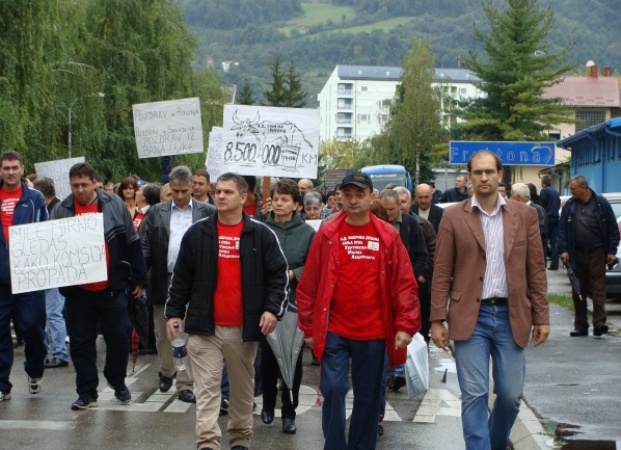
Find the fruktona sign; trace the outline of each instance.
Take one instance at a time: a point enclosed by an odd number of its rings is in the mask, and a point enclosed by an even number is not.
[[[487,150],[497,155],[501,161],[503,165],[540,166],[554,166],[555,162],[555,142],[534,142],[506,141],[502,142],[486,141],[450,141],[449,146],[449,162],[452,164],[467,164],[468,160],[478,151]]]

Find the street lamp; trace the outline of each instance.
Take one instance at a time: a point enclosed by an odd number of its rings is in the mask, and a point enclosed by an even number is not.
[[[72,102],[68,108],[68,115],[67,119],[68,127],[68,158],[71,159],[72,157],[72,110],[77,102],[81,97],[76,97]],[[101,92],[98,92],[91,95],[91,97],[97,97],[101,98],[105,97],[105,94]]]

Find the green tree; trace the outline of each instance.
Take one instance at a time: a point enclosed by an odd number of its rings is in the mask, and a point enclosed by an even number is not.
[[[293,61],[291,62],[285,76],[285,81],[287,86],[286,93],[286,97],[287,97],[285,106],[297,108],[304,108],[307,104],[306,100],[307,96],[306,92],[303,89],[300,75],[296,71]]]
[[[463,116],[467,121],[460,126],[461,135],[474,140],[540,140],[548,138],[543,132],[555,125],[568,121],[569,110],[562,106],[559,99],[545,99],[541,97],[544,89],[560,81],[560,76],[572,69],[574,65],[566,63],[570,47],[555,52],[551,50],[546,38],[554,25],[552,8],[541,9],[537,0],[505,0],[506,7],[503,12],[491,1],[482,6],[490,29],[484,30],[475,25],[475,36],[483,46],[484,58],[471,51],[464,65],[482,79],[481,89],[486,93],[486,97],[473,100],[467,107]]]
[[[267,84],[271,87],[263,93],[267,106],[282,107],[286,106],[288,91],[287,93],[286,75],[282,69],[282,61],[280,55],[276,53],[269,65],[272,81]]]
[[[237,96],[236,103],[242,105],[252,105],[256,102],[256,98],[254,96],[253,89],[249,78],[245,76],[243,83]]]
[[[388,104],[390,112],[389,119],[383,132],[372,140],[384,162],[390,162],[403,165],[409,169],[413,169],[414,178],[418,184],[422,178],[422,166],[429,161],[424,155],[432,151],[433,147],[441,138],[443,131],[440,122],[440,104],[438,91],[432,87],[435,60],[430,51],[429,41],[425,40],[414,40],[411,49],[402,62],[402,70],[401,83],[398,88],[396,98]],[[426,177],[428,172],[426,168]]]

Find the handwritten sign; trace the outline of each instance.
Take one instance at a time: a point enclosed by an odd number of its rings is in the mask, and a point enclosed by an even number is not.
[[[59,160],[35,163],[35,171],[39,177],[46,177],[51,179],[54,181],[56,196],[61,200],[68,196],[71,192],[70,187],[69,172],[72,166],[78,163],[82,163],[86,160],[83,156],[74,158]]]
[[[269,176],[293,178],[317,178],[320,116],[318,109],[268,107],[237,105],[225,105],[223,121],[222,142],[219,149],[222,161],[222,172],[236,172],[242,175]]]
[[[139,158],[147,158],[183,154],[200,153],[204,152],[200,106],[198,98],[176,100],[133,105],[134,128],[137,148]]]
[[[306,220],[305,223],[311,226],[316,231],[318,231],[323,221],[322,219],[317,219],[319,220]]]
[[[107,280],[107,268],[104,237],[103,214],[99,213],[23,225],[11,226],[9,230],[10,269],[13,294],[35,291],[56,287],[71,286]]]
[[[205,165],[207,170],[210,175],[210,179],[214,182],[222,173],[222,154],[220,151],[222,139],[222,127],[212,127],[212,130],[209,134],[209,140],[207,157]]]

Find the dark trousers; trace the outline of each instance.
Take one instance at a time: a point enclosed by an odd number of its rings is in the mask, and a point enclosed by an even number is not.
[[[430,341],[430,326],[431,294],[431,280],[424,283],[418,281],[419,291],[419,295],[421,318],[421,327],[420,332],[424,339],[428,345]]]
[[[325,441],[324,450],[370,450],[375,449],[377,441],[378,413],[380,409],[380,393],[382,386],[386,348],[384,339],[360,341],[346,339],[333,333],[327,333],[325,350],[321,363],[320,391],[324,398],[322,409],[322,427]],[[349,388],[348,376],[350,359],[354,400],[348,439],[345,438],[346,417],[345,412],[345,398]]]
[[[558,236],[559,222],[559,218],[548,217],[548,227],[547,240],[549,244],[550,252],[550,267],[559,267],[559,254],[557,242]],[[546,252],[544,252],[544,259],[546,255]]]
[[[45,328],[46,324],[45,291],[39,291],[20,294],[12,294],[9,287],[1,286],[0,291],[0,391],[4,393],[10,393],[12,385],[9,380],[10,373],[14,359],[14,352],[10,329],[10,321],[15,307],[18,312],[19,320],[15,322],[16,332],[23,335],[25,344],[25,372],[32,378],[39,378],[43,375],[45,359],[47,354]]]
[[[590,292],[593,304],[593,323],[594,327],[606,324],[607,317],[605,308],[606,292],[606,281],[605,277],[606,265],[606,253],[604,249],[599,251],[589,252],[576,251],[573,263],[574,271],[580,282],[580,286],[584,300],[580,300],[576,291],[572,288],[572,296],[575,313],[574,326],[576,330],[588,330],[589,326],[588,320],[586,295]]]
[[[277,381],[280,374],[280,370],[275,356],[270,346],[266,340],[263,340],[260,345],[261,357],[261,367],[263,394],[263,408],[270,411],[275,409],[277,394]],[[293,387],[291,391],[287,385],[283,382],[281,399],[282,405],[281,407],[283,419],[296,419],[296,410],[299,400],[299,393],[302,377],[302,351],[300,351],[297,360],[294,374]]]
[[[76,390],[79,396],[86,395],[97,398],[98,377],[96,344],[98,323],[106,344],[106,356],[104,370],[104,375],[110,385],[114,388],[124,385],[128,361],[129,335],[131,328],[131,323],[128,311],[128,296],[124,291],[113,294],[108,290],[97,292],[91,292],[79,289],[66,296],[68,319],[67,324],[71,338],[70,349],[70,355],[76,371]]]

